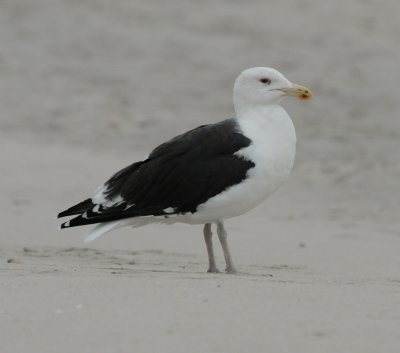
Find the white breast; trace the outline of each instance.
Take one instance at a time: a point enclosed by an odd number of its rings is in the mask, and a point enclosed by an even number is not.
[[[251,111],[237,119],[242,133],[252,141],[251,145],[237,152],[236,154],[255,163],[255,167],[249,170],[247,179],[216,196],[199,206],[196,213],[192,215],[191,223],[202,223],[235,217],[247,212],[258,205],[277,189],[287,178],[293,167],[296,149],[296,135],[292,121],[284,109],[277,105]]]

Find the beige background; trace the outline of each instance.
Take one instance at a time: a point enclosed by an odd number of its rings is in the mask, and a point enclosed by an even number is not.
[[[271,1],[210,1],[4,0],[0,2],[0,141],[1,179],[0,352],[295,352],[299,353],[362,352],[397,352],[400,344],[400,239],[399,235],[400,123],[399,112],[400,7],[398,1],[358,0],[332,2],[311,0]],[[81,240],[87,228],[58,232],[56,213],[90,195],[112,172],[142,157],[157,144],[187,129],[233,116],[231,98],[233,82],[240,71],[251,66],[272,66],[283,72],[290,80],[312,87],[316,98],[310,103],[288,101],[284,104],[294,121],[298,136],[298,152],[295,169],[288,183],[259,208],[227,223],[233,255],[239,268],[252,275],[236,276],[205,274],[207,259],[200,226],[149,226],[145,228],[120,230],[86,246]],[[218,260],[223,267],[222,255],[218,248]]]

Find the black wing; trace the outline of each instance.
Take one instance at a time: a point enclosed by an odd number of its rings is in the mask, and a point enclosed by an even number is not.
[[[123,169],[114,175],[104,184],[106,201],[117,200],[111,207],[109,203],[97,205],[89,199],[59,214],[61,216],[83,213],[81,215],[63,224],[61,228],[111,221],[119,219],[140,216],[181,214],[189,212],[194,213],[198,206],[214,196],[245,179],[248,170],[254,166],[253,162],[233,154],[239,150],[250,145],[252,141],[241,134],[235,120],[231,119],[219,123],[201,126],[176,137],[154,149],[147,159],[133,164]],[[83,210],[85,202],[88,208]]]

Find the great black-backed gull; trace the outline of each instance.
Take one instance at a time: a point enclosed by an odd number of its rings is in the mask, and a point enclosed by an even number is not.
[[[136,227],[152,223],[163,223],[170,224],[178,222],[193,224],[204,224],[203,232],[207,249],[209,264],[208,272],[218,272],[213,251],[211,225],[215,222],[226,262],[226,273],[236,273],[227,242],[227,235],[223,221],[244,214],[258,205],[276,190],[287,178],[293,166],[296,149],[296,134],[291,118],[279,104],[285,96],[293,96],[303,100],[311,99],[312,93],[308,88],[292,83],[276,70],[265,67],[255,67],[243,71],[235,81],[233,99],[236,117],[213,124],[201,126],[175,137],[157,147],[144,160],[136,162],[119,171],[97,189],[94,196],[60,213],[58,217],[78,215],[61,225],[61,229],[91,224],[98,224],[88,235],[85,240],[91,241],[109,231],[126,226]]]

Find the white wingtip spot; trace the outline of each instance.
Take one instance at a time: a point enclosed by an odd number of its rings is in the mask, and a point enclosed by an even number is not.
[[[98,204],[94,206],[92,210],[95,214],[96,213],[99,211],[100,205],[99,206]]]
[[[125,208],[124,207],[124,211],[125,211],[130,208],[136,205],[134,204],[127,204]]]
[[[173,213],[175,210],[176,209],[172,207],[168,207],[168,208],[163,209],[163,212],[169,214]]]

